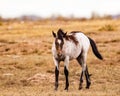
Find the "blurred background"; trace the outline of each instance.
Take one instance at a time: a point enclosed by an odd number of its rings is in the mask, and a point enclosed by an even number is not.
[[[74,18],[81,19],[79,18],[85,19],[102,18],[114,18],[112,19],[120,18],[120,0],[98,0],[100,1],[92,0],[10,0],[0,0],[0,18],[3,19],[17,19],[21,20],[25,19],[36,20],[44,19],[48,18],[53,20],[56,19],[60,18],[69,19],[76,19]]]

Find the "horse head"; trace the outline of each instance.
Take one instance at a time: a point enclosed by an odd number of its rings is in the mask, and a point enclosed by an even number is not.
[[[53,36],[55,39],[55,46],[57,51],[57,55],[60,57],[61,57],[63,52],[62,51],[64,43],[64,37],[65,37],[67,33],[63,33],[65,32],[61,29],[60,28],[57,32],[57,36],[56,33],[55,34],[53,30],[52,32]]]

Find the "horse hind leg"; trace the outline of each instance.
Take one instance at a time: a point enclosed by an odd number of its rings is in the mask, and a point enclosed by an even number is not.
[[[82,89],[83,79],[83,70],[81,73],[80,79],[79,90]]]
[[[86,80],[86,88],[89,88],[91,84],[90,77],[86,63],[86,56],[88,55],[84,54],[82,54],[78,56],[80,57],[77,58],[78,63],[82,66],[82,70],[81,74],[80,79],[79,89],[82,89],[83,78],[85,74]]]
[[[80,78],[79,90],[82,89],[83,79],[84,76],[82,75],[84,74],[83,70],[82,70]],[[78,63],[82,66],[82,60],[80,55],[77,59]]]
[[[89,88],[91,84],[90,77],[92,75],[89,74],[87,66],[86,67],[85,73],[86,81],[86,89],[90,89]]]

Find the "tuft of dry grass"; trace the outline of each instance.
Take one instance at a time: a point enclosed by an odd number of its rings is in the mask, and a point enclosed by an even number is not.
[[[99,28],[99,31],[115,31],[116,30],[115,26],[108,24],[110,25],[101,26],[103,27]]]

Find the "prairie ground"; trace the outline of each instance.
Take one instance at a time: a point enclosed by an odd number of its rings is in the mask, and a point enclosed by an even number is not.
[[[2,22],[0,26],[0,96],[119,96],[120,94],[120,20],[99,20],[77,21],[51,21],[47,21],[25,22]],[[52,33],[51,35],[52,30],[56,32],[60,28],[69,33],[71,31],[81,31],[88,36],[95,40],[99,50],[105,60],[102,61],[96,58],[90,49],[88,53],[87,63],[89,71],[92,75],[91,80],[92,83],[90,89],[85,89],[85,80],[84,83],[84,88],[78,91],[81,68],[75,59],[70,61],[69,72],[69,78],[70,86],[68,92],[64,91],[65,82],[65,78],[63,70],[64,65],[61,62],[60,67],[59,86],[58,91],[54,91],[54,64],[52,59],[51,48],[53,40]]]

